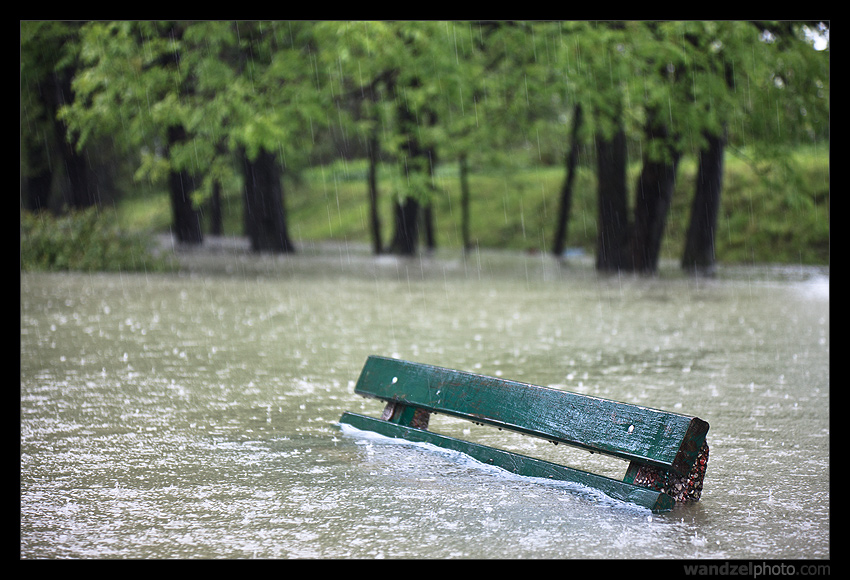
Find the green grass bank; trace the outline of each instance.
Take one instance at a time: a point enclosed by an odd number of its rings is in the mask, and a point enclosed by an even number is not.
[[[717,239],[717,261],[729,264],[763,263],[829,265],[829,149],[825,146],[796,149],[788,164],[754,164],[741,152],[727,153]],[[119,269],[122,258],[143,268],[161,269],[163,263],[133,256],[143,244],[136,235],[167,232],[171,221],[169,201],[164,189],[128,188],[131,192],[115,205],[114,214],[96,224],[91,215],[75,226],[66,220],[58,226],[21,219],[22,268],[25,257],[30,269],[44,269],[46,251],[64,269]],[[514,163],[498,167],[473,167],[470,173],[470,239],[480,247],[535,252],[550,252],[564,173],[562,167],[520,166]],[[334,164],[310,168],[285,181],[285,201],[291,236],[296,244],[327,240],[352,243],[370,243],[367,195],[367,170],[366,161],[338,161]],[[438,249],[462,247],[460,186],[456,164],[442,164],[435,174],[436,194],[433,201]],[[592,165],[578,169],[566,246],[593,254],[596,240],[596,178]],[[688,156],[681,163],[662,250],[662,258],[678,260],[682,253],[695,184],[696,161]],[[383,240],[386,245],[392,234],[392,200],[398,189],[398,172],[389,164],[380,166],[379,189]],[[224,236],[242,236],[242,184],[235,180],[223,188]],[[633,188],[641,167],[636,163],[629,168],[629,185]],[[86,252],[80,249],[90,241],[97,249]],[[73,247],[86,261],[80,262],[68,249]],[[63,230],[69,237],[59,241]]]
[[[829,262],[829,159],[827,148],[800,149],[793,155],[793,172],[784,166],[757,169],[745,158],[727,153],[717,239],[717,260],[728,263],[799,263],[826,266]],[[542,167],[527,169],[477,169],[470,173],[470,238],[482,247],[549,252],[552,244],[564,171],[558,167]],[[369,241],[366,171],[365,162],[343,163],[306,170],[298,183],[287,184],[286,199],[291,232],[295,240]],[[437,192],[433,203],[438,247],[458,248],[462,245],[460,187],[456,165],[441,165],[435,176]],[[593,253],[596,240],[596,179],[593,167],[583,167],[576,176],[567,246]],[[696,179],[696,161],[685,157],[680,168],[663,247],[663,258],[679,259],[683,249]],[[396,178],[389,167],[383,167],[379,187],[384,243],[392,236],[391,200],[396,191]],[[629,169],[629,185],[633,188],[641,167],[636,163]],[[230,218],[229,230],[238,233],[240,214]],[[241,209],[239,198],[227,204]]]

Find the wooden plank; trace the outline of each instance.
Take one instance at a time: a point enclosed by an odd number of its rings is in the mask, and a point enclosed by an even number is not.
[[[698,418],[635,405],[507,380],[389,358],[369,356],[354,391],[361,395],[400,403],[499,427],[558,442],[686,474],[695,461],[708,431],[708,424]]]
[[[518,475],[560,481],[567,481],[593,488],[612,498],[641,506],[656,512],[670,511],[674,504],[673,498],[663,493],[603,476],[511,452],[446,436],[436,433],[353,413],[346,412],[339,421],[361,430],[370,431],[389,437],[400,438],[408,441],[429,443],[442,448],[463,453],[482,463],[496,466]]]

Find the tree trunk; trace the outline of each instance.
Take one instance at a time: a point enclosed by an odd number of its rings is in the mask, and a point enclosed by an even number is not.
[[[53,173],[50,168],[48,148],[49,144],[43,140],[40,144],[27,144],[27,166],[28,172],[25,178],[25,194],[22,200],[22,204],[25,209],[36,212],[49,209],[53,178]]]
[[[209,229],[211,234],[215,236],[221,236],[223,232],[223,220],[221,204],[221,182],[217,179],[213,182],[211,197],[209,201],[210,221]]]
[[[582,109],[580,105],[576,105],[574,109],[574,116],[570,144],[570,150],[565,159],[565,178],[562,186],[557,217],[556,231],[553,243],[552,252],[556,257],[561,257],[566,249],[567,236],[572,202],[573,188],[578,160],[579,146],[578,136],[582,120]]]
[[[187,170],[178,170],[172,169],[169,173],[169,189],[174,223],[173,230],[178,242],[188,244],[202,244],[203,238],[200,216],[192,200],[192,194],[196,186],[194,179]],[[167,130],[168,149],[186,140],[186,134],[183,126],[173,126]]]
[[[636,193],[634,229],[632,242],[634,269],[640,273],[654,274],[657,270],[662,239],[675,185],[679,156],[675,155],[670,162],[644,160],[644,165],[637,183]]]
[[[245,206],[247,232],[253,252],[291,253],[295,251],[295,247],[289,237],[285,216],[280,165],[273,154],[262,149],[255,160],[250,160],[246,154],[242,154],[245,184]]]
[[[696,274],[712,275],[715,268],[715,238],[723,180],[725,136],[708,135],[708,147],[700,152],[695,195],[692,206],[691,215],[681,267]]]
[[[596,142],[598,182],[598,225],[596,270],[613,272],[631,268],[628,249],[629,245],[629,218],[627,208],[626,162],[627,162],[626,139],[625,134],[621,129],[610,139],[597,137]]]
[[[430,202],[424,206],[422,215],[426,247],[429,252],[433,252],[436,248],[436,240],[434,228],[434,217],[432,203]]]
[[[436,153],[432,148],[424,147],[420,141],[418,135],[420,129],[416,115],[404,106],[400,106],[398,112],[399,130],[404,137],[404,142],[401,147],[404,157],[404,178],[407,183],[416,183],[418,189],[396,204],[396,231],[392,245],[393,251],[405,255],[413,255],[417,252],[421,199],[426,199],[424,214],[424,222],[427,248],[432,251],[435,246],[433,226],[433,216],[430,205],[430,192],[420,191],[431,186]],[[419,113],[424,117],[422,123],[435,124],[435,118],[428,110]],[[423,181],[429,185],[422,186]]]
[[[468,251],[472,246],[470,236],[470,193],[468,173],[468,156],[464,153],[459,158],[459,169],[461,196],[461,223],[462,243],[464,251]]]
[[[212,192],[207,204],[209,211],[209,233],[217,237],[223,235],[222,188],[222,183],[219,178],[215,178],[212,184]],[[223,142],[216,143],[216,155],[219,157],[231,156]]]
[[[72,81],[77,73],[77,63],[74,59],[64,62],[67,57],[61,47],[72,38],[76,38],[77,31],[67,30],[67,38],[44,46],[44,63],[49,69],[37,83],[36,88],[40,105],[38,116],[30,127],[37,132],[37,137],[28,135],[22,142],[27,154],[26,200],[21,200],[25,207],[34,211],[52,208],[59,211],[62,203],[72,209],[82,209],[90,207],[99,201],[95,189],[90,182],[90,174],[87,156],[77,151],[76,142],[69,133],[67,125],[56,116],[62,106],[69,104],[73,101]],[[61,200],[54,197],[54,191],[61,193]]]
[[[169,186],[173,217],[173,231],[179,243],[190,244],[201,244],[203,240],[199,213],[194,207],[191,196],[195,188],[195,182],[191,175],[185,170],[171,171],[169,175]]]
[[[60,158],[65,170],[65,176],[64,199],[67,206],[74,209],[84,209],[95,205],[97,200],[92,187],[90,186],[88,160],[85,155],[77,150],[75,140],[69,141],[69,136],[66,124],[57,118],[56,114],[59,109],[72,101],[72,94],[71,83],[75,73],[74,69],[67,68],[52,74],[53,94],[49,110],[53,122]]]
[[[93,189],[90,185],[88,161],[84,153],[78,151],[73,143],[69,143],[64,133],[64,123],[57,121],[57,125],[62,125],[63,133],[59,140],[59,147],[64,165],[68,188],[65,199],[68,206],[77,209],[83,209],[88,208],[96,204],[96,198]]]
[[[398,200],[395,205],[395,234],[392,246],[393,252],[398,254],[411,256],[416,253],[418,245],[418,235],[419,203],[414,197],[408,197],[403,200]]]
[[[368,156],[369,160],[368,181],[370,220],[370,225],[374,254],[381,254],[383,250],[378,202],[377,172],[379,161],[379,141],[377,128],[374,128],[369,135],[368,146]]]

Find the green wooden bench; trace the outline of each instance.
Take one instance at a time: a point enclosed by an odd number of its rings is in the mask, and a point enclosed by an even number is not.
[[[385,401],[386,406],[380,418],[345,412],[339,421],[358,429],[415,442],[425,442],[466,454],[483,463],[497,466],[519,475],[574,482],[597,489],[613,498],[646,507],[655,512],[669,511],[678,502],[697,501],[701,494],[708,458],[706,438],[709,424],[698,418],[564,391],[395,359],[369,356],[355,388],[356,394]],[[622,481],[601,475],[428,431],[430,413],[443,414],[497,427],[621,458],[630,462]]]

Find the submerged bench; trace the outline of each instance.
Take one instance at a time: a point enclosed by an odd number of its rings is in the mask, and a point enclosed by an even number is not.
[[[464,453],[483,463],[497,466],[519,475],[574,482],[599,490],[612,498],[640,505],[656,512],[668,511],[678,502],[697,501],[701,495],[708,459],[707,431],[710,425],[699,418],[543,387],[395,359],[369,356],[355,388],[356,394],[385,401],[386,406],[380,419],[345,411],[339,422],[359,429],[414,442],[427,442],[443,448]],[[630,461],[622,481],[605,476],[428,431],[430,413],[440,413],[577,447]]]

